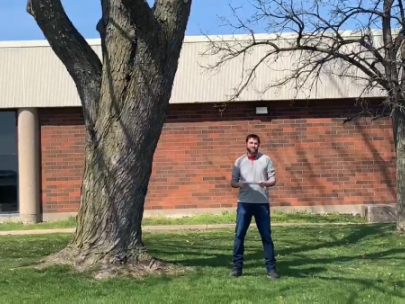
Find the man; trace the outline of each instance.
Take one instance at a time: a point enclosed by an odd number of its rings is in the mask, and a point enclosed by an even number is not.
[[[236,160],[233,168],[232,175],[231,186],[239,189],[235,235],[233,255],[233,267],[231,275],[235,277],[241,276],[243,267],[244,257],[244,240],[253,215],[263,243],[266,269],[268,277],[275,280],[279,277],[276,271],[276,263],[274,251],[274,246],[271,235],[269,197],[269,188],[276,184],[275,171],[272,160],[268,156],[258,152],[260,144],[260,137],[254,134],[251,134],[246,137],[246,145],[247,153]]]

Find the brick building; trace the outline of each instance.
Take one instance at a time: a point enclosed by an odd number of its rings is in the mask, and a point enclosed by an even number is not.
[[[296,59],[293,54],[273,63],[271,72],[265,66],[258,71],[256,81],[234,102],[224,103],[243,75],[242,71],[253,65],[265,50],[256,50],[244,60],[234,60],[215,73],[202,70],[200,63],[213,62],[216,58],[199,56],[208,46],[202,37],[186,37],[173,90],[168,117],[154,159],[154,168],[147,197],[146,212],[181,214],[220,210],[235,207],[237,192],[229,186],[232,163],[245,151],[244,137],[249,133],[257,133],[262,139],[261,151],[271,156],[275,164],[278,183],[271,195],[273,209],[292,209],[325,212],[359,213],[364,204],[395,204],[395,154],[389,117],[376,120],[362,119],[343,123],[348,114],[355,112],[354,101],[362,90],[361,84],[329,75],[312,92],[300,92],[292,105],[294,90],[288,88],[260,93],[256,90],[280,76],[280,71],[288,68]],[[74,214],[78,211],[83,164],[84,126],[79,100],[73,81],[45,41],[0,43],[0,87],[3,97],[0,101],[0,220],[11,219],[29,221],[58,219]],[[381,92],[368,92],[369,103],[378,103],[381,99]],[[89,44],[100,54],[101,48],[98,40],[89,40]],[[257,114],[259,106],[268,113]]]

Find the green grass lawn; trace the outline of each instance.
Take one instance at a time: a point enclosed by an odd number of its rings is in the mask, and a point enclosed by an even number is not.
[[[232,212],[225,212],[225,213],[218,215],[209,214],[197,215],[179,218],[171,218],[160,216],[146,218],[142,221],[144,226],[157,225],[190,225],[213,224],[234,224],[235,222],[236,213]],[[324,215],[305,213],[285,213],[277,212],[272,214],[272,223],[338,223],[340,222],[345,223],[349,222],[354,223],[365,223],[366,219],[350,215],[329,214]],[[20,223],[0,223],[0,231],[13,230],[42,229],[69,228],[75,227],[75,219],[72,217],[66,220],[54,222],[47,222],[35,224],[24,225]]]
[[[67,268],[57,267],[41,270],[18,268],[37,261],[44,256],[63,248],[70,239],[72,235],[8,236],[0,237],[0,303],[188,303],[229,303],[258,303],[343,303],[404,303],[405,295],[405,237],[394,233],[392,225],[371,225],[337,226],[274,227],[273,232],[277,254],[279,272],[282,277],[278,282],[266,279],[263,263],[261,243],[256,229],[250,230],[247,237],[245,276],[237,279],[229,277],[233,234],[232,230],[172,233],[145,233],[145,243],[156,257],[194,267],[194,271],[184,276],[172,277],[148,277],[141,280],[129,279],[113,279],[106,281],[98,281],[87,275],[74,274]]]

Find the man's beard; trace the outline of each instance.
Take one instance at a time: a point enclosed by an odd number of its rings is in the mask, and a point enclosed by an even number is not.
[[[251,154],[256,154],[258,151],[258,149],[251,148],[247,148],[247,152]]]

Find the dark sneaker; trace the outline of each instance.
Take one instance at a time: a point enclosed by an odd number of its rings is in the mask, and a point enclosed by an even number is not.
[[[233,270],[232,268],[231,275],[231,276],[236,277],[242,276],[242,270],[240,269],[234,268]]]
[[[271,279],[278,279],[279,277],[279,276],[275,270],[272,270],[267,273],[267,277]]]

